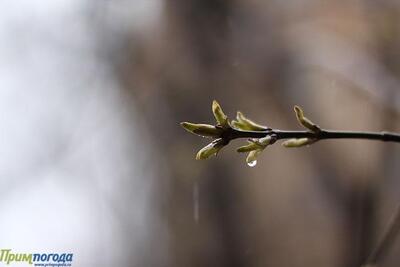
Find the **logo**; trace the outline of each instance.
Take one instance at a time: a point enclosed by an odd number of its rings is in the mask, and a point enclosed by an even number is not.
[[[62,254],[54,253],[12,253],[10,249],[0,249],[0,263],[2,262],[8,265],[14,263],[18,263],[25,262],[31,265],[45,267],[57,267],[72,266],[73,257],[73,253],[60,253]]]

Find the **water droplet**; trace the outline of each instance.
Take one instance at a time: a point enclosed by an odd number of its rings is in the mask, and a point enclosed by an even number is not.
[[[251,161],[247,163],[249,167],[253,167],[256,166],[257,162],[257,160],[252,160],[254,161]]]

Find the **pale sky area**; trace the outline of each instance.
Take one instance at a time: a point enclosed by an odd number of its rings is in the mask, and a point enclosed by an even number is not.
[[[150,234],[154,234],[154,227],[161,229],[152,210],[152,180],[157,169],[148,162],[150,155],[146,155],[146,139],[140,136],[147,130],[135,128],[135,108],[126,106],[126,101],[108,65],[99,55],[98,51],[105,48],[98,41],[98,36],[90,16],[104,18],[104,22],[111,30],[128,28],[139,31],[154,23],[160,9],[158,1],[137,0],[133,1],[95,1],[61,0],[54,1],[32,0],[0,1],[0,186],[0,249],[10,248],[15,253],[74,253],[73,266],[124,266],[147,248]],[[158,241],[162,248],[162,230],[158,230]],[[142,151],[139,156],[135,151]]]

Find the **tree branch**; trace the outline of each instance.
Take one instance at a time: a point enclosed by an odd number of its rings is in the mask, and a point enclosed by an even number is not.
[[[273,129],[269,129],[265,131],[246,131],[234,129],[232,128],[224,137],[230,140],[241,138],[261,138],[269,135],[274,136],[276,140],[286,139],[293,138],[309,138],[317,140],[334,139],[359,139],[376,140],[394,142],[400,142],[400,134],[396,133],[386,132],[373,132],[351,131],[346,131],[322,130],[318,132],[304,131],[288,131]]]
[[[282,145],[286,147],[299,147],[312,144],[320,140],[331,139],[355,139],[374,140],[392,142],[400,142],[400,133],[380,132],[348,131],[340,131],[323,129],[318,125],[305,116],[304,111],[298,106],[294,106],[294,110],[297,119],[300,125],[307,129],[306,131],[289,131],[274,129],[258,124],[244,116],[242,112],[237,112],[236,120],[231,120],[226,116],[218,102],[214,100],[212,104],[212,109],[217,125],[189,123],[191,122],[181,122],[181,126],[188,131],[194,134],[205,137],[210,137],[214,139],[211,143],[201,149],[196,155],[196,159],[206,159],[216,154],[233,139],[244,138],[248,138],[248,144],[237,149],[238,152],[249,152],[246,161],[250,166],[254,166],[256,162],[256,158],[268,145],[272,144],[278,140],[287,139]]]

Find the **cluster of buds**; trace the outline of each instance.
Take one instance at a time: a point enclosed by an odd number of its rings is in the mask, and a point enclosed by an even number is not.
[[[321,131],[321,128],[316,124],[306,117],[305,116],[303,110],[298,106],[294,106],[294,110],[296,114],[296,117],[301,126],[305,127],[305,128],[314,133],[317,134]],[[290,139],[283,142],[282,145],[289,148],[294,147],[299,147],[309,145],[316,142],[318,140],[315,138],[292,138],[294,139]]]
[[[236,119],[230,121],[223,111],[218,102],[215,99],[212,104],[212,111],[216,121],[216,125],[191,123],[187,122],[182,122],[181,125],[184,129],[192,133],[200,136],[214,139],[213,141],[198,151],[196,158],[197,160],[206,159],[213,155],[217,155],[221,149],[229,143],[232,139],[237,138],[231,133],[245,132],[260,133],[262,137],[258,138],[252,138],[248,139],[248,144],[238,148],[236,152],[244,153],[248,153],[246,160],[249,166],[253,166],[256,164],[257,156],[269,145],[273,144],[278,139],[275,133],[271,128],[259,124],[247,118],[242,112],[238,111],[237,114]],[[322,130],[315,124],[303,115],[305,114],[300,107],[296,106],[294,108],[299,123],[313,133],[317,133]],[[299,147],[313,143],[318,139],[312,138],[295,138],[283,142],[283,146],[288,147]]]

